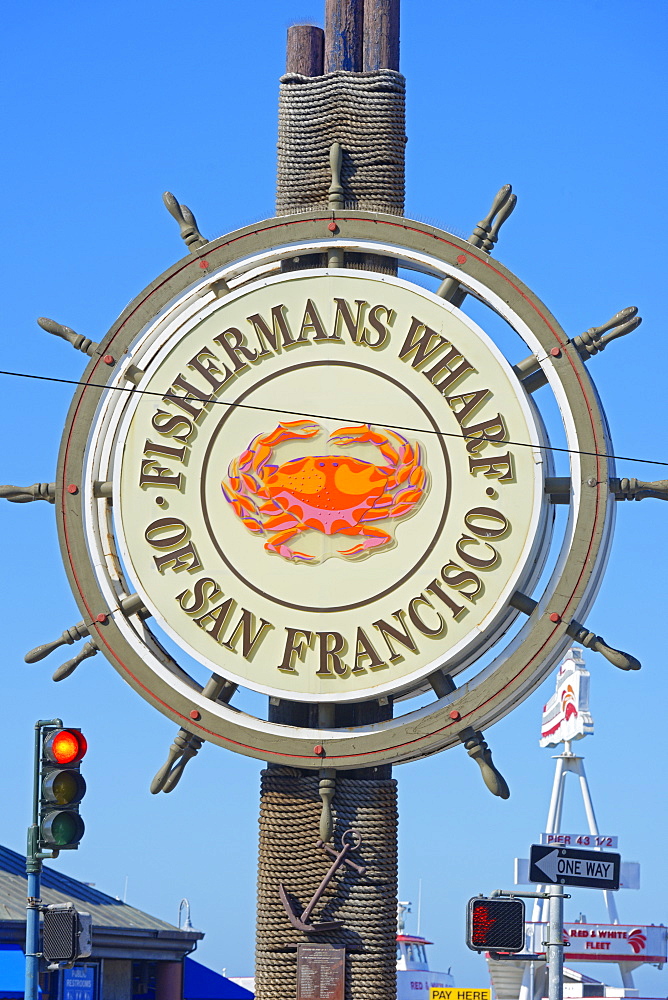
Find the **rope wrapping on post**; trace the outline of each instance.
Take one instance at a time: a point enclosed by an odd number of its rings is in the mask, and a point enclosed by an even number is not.
[[[331,181],[329,154],[332,143],[339,142],[343,150],[342,181],[345,209],[360,209],[403,215],[405,191],[405,79],[398,71],[383,69],[377,71],[362,73],[339,71],[316,77],[288,74],[282,77],[279,94],[278,160],[277,173],[277,215],[324,209],[328,207],[328,191]]]
[[[337,871],[312,915],[311,921],[343,920],[342,929],[309,935],[292,927],[279,897],[279,883],[283,885],[299,916],[332,864],[331,856],[316,846],[322,802],[318,791],[319,777],[287,768],[270,768],[261,772],[261,790],[255,995],[265,1000],[295,1000],[298,943],[326,943],[346,948],[346,1000],[367,1000],[371,996],[393,997],[396,990],[397,788],[396,780],[360,780],[338,776],[333,804],[334,826],[333,848],[340,849],[342,835],[351,828],[361,835],[362,845],[350,855],[367,870],[363,876],[344,865]]]

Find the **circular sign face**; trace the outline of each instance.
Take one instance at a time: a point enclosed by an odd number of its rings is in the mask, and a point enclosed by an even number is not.
[[[225,296],[173,303],[152,327],[152,355],[137,393],[127,402],[115,446],[113,509],[121,556],[143,602],[167,632],[188,654],[231,680],[267,694],[293,700],[342,702],[409,690],[440,667],[455,675],[505,630],[516,613],[509,603],[512,594],[533,582],[542,565],[547,539],[541,430],[534,410],[512,369],[482,330],[460,311],[434,295],[400,279],[349,270],[314,270],[261,279]]]

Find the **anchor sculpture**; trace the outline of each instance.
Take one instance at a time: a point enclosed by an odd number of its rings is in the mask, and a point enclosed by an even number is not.
[[[362,844],[361,836],[352,829],[345,832],[341,838],[342,849],[338,852],[329,845],[321,840],[317,841],[316,846],[322,849],[334,859],[332,864],[313,896],[299,917],[295,914],[282,882],[279,886],[279,893],[281,900],[291,924],[296,929],[309,934],[326,932],[338,929],[343,926],[343,920],[325,921],[315,924],[308,922],[311,914],[337,870],[344,864],[348,866],[361,875],[365,874],[366,868],[356,863],[347,856],[351,850],[357,850]]]

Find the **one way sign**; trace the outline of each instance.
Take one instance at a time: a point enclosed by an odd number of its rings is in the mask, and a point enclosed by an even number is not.
[[[609,890],[619,890],[620,867],[621,859],[619,854],[573,848],[565,848],[540,845],[531,845],[529,881],[536,884],[560,884],[576,887],[588,887]]]

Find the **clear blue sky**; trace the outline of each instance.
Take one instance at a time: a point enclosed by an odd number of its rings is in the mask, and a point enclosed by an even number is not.
[[[288,23],[322,16],[322,0],[246,0],[245,4],[163,0],[90,4],[31,0],[8,6],[3,19],[4,158],[2,165],[3,369],[73,379],[84,369],[84,358],[36,326],[35,317],[45,314],[97,340],[132,297],[183,253],[176,226],[161,204],[161,193],[168,188],[195,211],[201,229],[209,238],[273,213],[277,91]],[[502,184],[511,181],[520,201],[500,240],[497,256],[538,293],[572,336],[628,305],[640,306],[643,327],[591,362],[618,454],[668,461],[666,429],[665,219],[666,0],[564,0],[560,3],[404,0],[401,66],[408,79],[407,214],[467,235]],[[258,763],[207,745],[172,796],[151,797],[147,789],[176,729],[135,695],[100,656],[83,664],[72,678],[55,686],[49,676],[67,654],[28,667],[22,654],[80,619],[61,567],[51,506],[2,504],[3,790],[0,842],[22,851],[29,812],[32,726],[37,718],[58,715],[87,732],[91,748],[84,767],[90,790],[81,809],[89,828],[80,850],[55,862],[59,869],[121,896],[128,876],[128,902],[175,922],[181,896],[190,898],[194,923],[207,932],[197,958],[231,974],[249,974],[253,963]],[[622,922],[667,923],[665,850],[666,560],[667,505],[649,500],[618,505],[616,540],[605,583],[588,625],[644,662],[640,674],[622,674],[596,654],[588,654],[596,735],[582,743],[602,830],[619,836],[622,856],[642,863],[642,889],[617,894]],[[435,940],[432,967],[452,970],[459,985],[485,985],[487,966],[464,946],[464,906],[468,896],[512,885],[512,857],[525,854],[544,826],[554,762],[537,743],[541,706],[554,688],[552,680],[487,735],[513,793],[508,803],[492,798],[462,748],[395,770],[400,786],[400,895],[414,901],[423,881],[422,931]],[[1,376],[2,481],[24,485],[52,479],[70,387]],[[599,893],[575,892],[566,914],[604,918]],[[648,480],[668,478],[667,468],[620,461],[618,474]],[[666,996],[667,975],[650,970],[636,977],[643,996]],[[585,818],[575,809],[565,825],[581,829]]]

